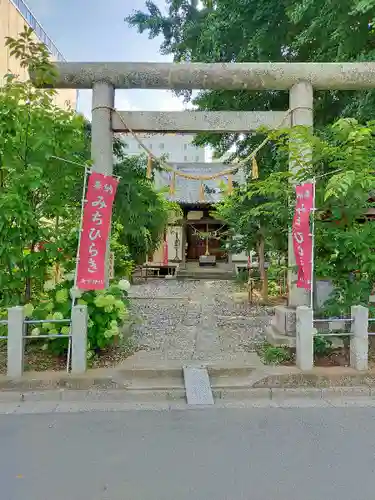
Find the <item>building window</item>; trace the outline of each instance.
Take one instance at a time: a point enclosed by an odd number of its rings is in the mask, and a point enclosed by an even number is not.
[[[195,158],[195,162],[199,162],[200,159],[199,156],[196,156]]]
[[[184,161],[187,162],[188,158],[187,156],[184,156]]]
[[[160,143],[159,148],[160,146],[160,150],[164,150],[164,143]]]
[[[184,149],[186,152],[187,148],[187,144],[184,144]]]

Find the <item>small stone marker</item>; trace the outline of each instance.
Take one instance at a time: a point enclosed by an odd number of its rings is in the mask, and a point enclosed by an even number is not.
[[[213,405],[214,402],[207,368],[203,367],[184,366],[183,369],[184,380],[186,392],[187,403],[190,405]]]

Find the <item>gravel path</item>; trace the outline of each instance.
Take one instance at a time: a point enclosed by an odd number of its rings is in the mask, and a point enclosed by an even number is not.
[[[159,279],[132,286],[131,292],[132,314],[137,320],[133,327],[133,335],[137,344],[147,350],[163,352],[166,359],[198,360],[235,359],[239,354],[254,350],[256,344],[264,340],[264,329],[270,323],[272,308],[250,304],[243,300],[239,300],[238,285],[232,281],[182,281]]]

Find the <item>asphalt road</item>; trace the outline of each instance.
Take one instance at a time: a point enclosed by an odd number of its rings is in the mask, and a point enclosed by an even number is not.
[[[0,415],[0,500],[281,500],[371,500],[375,493],[375,408],[272,408],[105,412],[28,415]]]

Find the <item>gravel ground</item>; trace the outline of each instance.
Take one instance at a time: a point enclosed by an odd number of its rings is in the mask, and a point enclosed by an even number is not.
[[[270,322],[273,311],[270,307],[249,304],[246,299],[239,300],[238,285],[232,281],[219,280],[215,281],[181,281],[158,279],[133,286],[131,290],[131,306],[132,314],[137,320],[133,327],[132,332],[136,343],[147,350],[153,350],[164,352],[167,359],[182,359],[233,358],[237,353],[253,351],[258,343],[263,342],[265,328]]]

